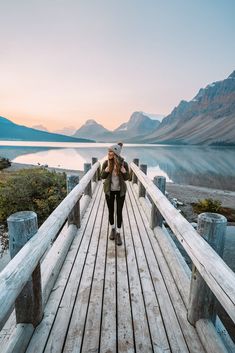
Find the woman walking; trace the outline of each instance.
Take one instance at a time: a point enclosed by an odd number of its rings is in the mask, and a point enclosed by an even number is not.
[[[116,245],[122,245],[122,241],[120,233],[121,229],[122,221],[122,211],[124,203],[126,190],[126,185],[125,181],[129,179],[129,170],[128,165],[120,155],[123,143],[119,143],[109,147],[108,152],[108,159],[102,164],[101,178],[105,179],[104,184],[104,188],[105,196],[109,212],[109,222],[111,226],[111,230],[109,238],[112,240],[116,240]],[[117,222],[117,230],[115,229],[114,214],[114,204],[116,198]]]

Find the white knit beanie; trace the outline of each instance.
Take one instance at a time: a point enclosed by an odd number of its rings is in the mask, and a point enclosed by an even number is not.
[[[109,150],[113,152],[118,156],[120,156],[121,152],[122,146],[119,145],[119,144],[115,144],[111,146],[110,145]]]

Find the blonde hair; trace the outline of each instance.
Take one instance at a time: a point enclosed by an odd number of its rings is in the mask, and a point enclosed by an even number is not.
[[[118,159],[115,157],[115,153],[114,155],[114,158],[113,159],[109,159],[109,171],[112,175],[113,170],[114,170],[116,175],[119,175],[120,173],[120,168],[121,170],[120,163],[118,163]]]

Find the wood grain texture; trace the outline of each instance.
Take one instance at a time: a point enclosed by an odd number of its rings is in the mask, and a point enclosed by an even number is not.
[[[31,323],[34,327],[41,321],[43,314],[42,303],[41,274],[40,263],[38,263],[32,274],[23,288],[21,292],[16,299],[15,303],[16,323]],[[11,257],[13,258],[21,249],[37,232],[38,228],[37,221],[37,217],[36,213],[29,211],[22,211],[13,214],[7,219],[9,232],[9,241]]]
[[[141,172],[135,164],[131,162],[131,167],[138,177],[153,201],[174,233],[177,237],[197,268],[201,275],[215,295],[230,317],[235,323],[235,274],[205,241],[190,224],[174,207],[160,191],[145,174]]]
[[[196,322],[196,327],[203,344],[206,349],[207,352],[220,353],[228,353],[228,352],[220,337],[215,330],[213,324],[210,320],[206,319],[201,319]]]
[[[60,352],[64,343],[66,335],[66,331],[65,327],[69,325],[70,319],[74,305],[84,262],[89,244],[89,236],[85,236],[86,232],[89,232],[88,223],[91,224],[95,221],[96,210],[99,204],[99,197],[101,194],[101,186],[100,184],[88,208],[83,221],[72,244],[60,273],[46,305],[43,319],[39,326],[37,327],[28,347],[26,353],[32,353],[34,352],[41,353],[45,351],[53,351],[57,353],[56,349]],[[57,345],[54,347],[55,340]]]
[[[4,269],[0,274],[0,328],[2,328],[9,315],[10,310],[16,299],[28,280],[41,258],[53,239],[55,238],[77,201],[81,196],[85,188],[88,184],[99,166],[99,161],[92,168],[81,180],[80,184],[76,186],[52,213],[39,229],[36,235],[32,238],[26,244]]]
[[[176,281],[172,276],[165,259],[155,239],[151,230],[146,226],[144,231],[143,225],[146,224],[146,219],[144,213],[141,214],[138,210],[135,210],[135,215],[143,240],[143,244],[148,255],[149,266],[153,274],[158,272],[156,269],[159,265],[158,286],[158,298],[165,325],[171,346],[171,351],[186,351],[185,343],[189,352],[199,353],[204,352],[204,350],[196,331],[189,323],[187,320],[187,311],[178,290]],[[170,334],[171,330],[174,332],[174,341]],[[150,264],[155,261],[157,266],[150,266]],[[182,346],[182,337],[185,342]],[[151,254],[155,257],[152,260]]]
[[[92,195],[91,180],[94,178],[95,172],[92,178],[89,182],[84,191],[84,194],[89,196],[91,197]],[[84,163],[84,174],[88,173],[88,172],[91,168],[91,163]]]
[[[9,344],[4,348],[3,346],[1,349],[1,353],[21,353],[25,352],[26,349],[29,341],[34,331],[34,328],[32,324],[18,324],[16,327],[9,340]]]
[[[82,347],[82,352],[86,353],[90,351],[94,352],[99,351],[100,332],[101,328],[102,308],[103,295],[105,272],[106,250],[107,245],[108,223],[108,214],[106,207],[102,219],[102,225],[100,229],[99,240],[95,265],[93,276],[92,285],[89,303],[84,331]],[[99,206],[102,207],[102,205]]]
[[[115,249],[115,242],[109,239],[107,245],[106,259],[105,276],[102,312],[102,317],[100,337],[100,352],[109,352],[116,353],[117,344],[116,337],[117,339],[116,330],[117,326],[116,324],[117,320],[116,305],[116,272]],[[108,231],[110,233],[110,227]]]
[[[79,230],[72,243],[47,302],[44,313],[44,318],[35,330],[25,353],[106,352],[112,353],[119,352],[177,352],[204,353],[204,349],[200,343],[197,332],[202,331],[205,336],[211,332],[212,339],[208,336],[207,347],[220,347],[217,338],[215,329],[199,320],[197,329],[193,328],[187,321],[186,309],[189,287],[189,277],[186,269],[179,258],[179,253],[168,263],[166,259],[174,255],[174,248],[171,242],[164,253],[158,243],[164,248],[168,241],[164,228],[155,227],[154,232],[150,229],[148,220],[131,183],[127,183],[128,190],[123,212],[123,226],[122,231],[123,245],[117,248],[114,242],[108,239],[109,232],[107,212],[101,181],[85,214]],[[183,280],[182,287],[186,284],[186,289],[179,290],[176,282]],[[186,273],[182,274],[178,268],[174,273],[172,269],[176,265]],[[47,261],[48,267],[50,262],[48,257]]]
[[[126,202],[124,206],[123,221],[123,225],[125,233],[125,242],[128,255],[127,258],[127,262],[129,282],[130,293],[133,321],[134,332],[135,348],[136,352],[152,352],[153,350],[151,336],[149,329],[148,320],[146,313],[144,298],[143,297],[141,284],[139,276],[139,271],[135,253],[133,246],[131,225],[130,220],[128,213],[129,205],[127,196],[126,198]]]
[[[132,184],[137,183],[138,180],[136,174],[132,172],[132,183],[134,183]],[[138,166],[139,166],[139,159],[135,158],[137,159],[133,159],[133,163]],[[132,171],[132,167],[131,170]]]
[[[139,222],[140,218],[137,207],[135,201],[130,193],[128,193],[127,198],[128,211],[130,222],[132,234],[133,248],[135,249],[135,253],[141,285],[145,305],[146,313],[148,319],[150,334],[151,334],[152,348],[154,352],[169,352],[170,348],[165,328],[163,321],[161,310],[159,304],[159,299],[155,290],[154,281],[159,282],[159,277],[157,277],[151,272],[150,265],[151,261],[153,261],[155,267],[157,265],[155,259],[150,259],[152,252],[146,254],[145,249],[144,240],[144,236],[143,232],[145,232],[144,226]]]
[[[119,353],[130,352],[130,353],[134,351],[133,323],[132,313],[131,308],[131,302],[129,286],[128,273],[127,262],[128,250],[126,247],[126,242],[125,238],[126,236],[124,226],[122,229],[123,246],[116,246],[116,269],[117,273],[116,276],[117,298],[117,343]]]
[[[88,311],[91,293],[93,277],[96,261],[96,257],[98,246],[103,214],[104,204],[104,197],[102,197],[96,209],[95,218],[93,222],[89,222],[90,230],[87,230],[86,234],[91,237],[87,254],[85,261],[83,259],[84,266],[82,270],[81,277],[79,284],[79,289],[75,298],[74,307],[70,321],[68,330],[64,346],[64,353],[71,352],[77,352],[81,351],[83,339],[84,332],[84,328],[86,324],[87,313]],[[46,352],[57,352],[58,350],[57,346],[59,341],[54,339],[53,345],[48,346]],[[58,329],[54,329],[54,337],[57,333]],[[60,319],[57,324],[61,326],[61,321]],[[65,316],[62,313],[61,319]],[[65,301],[65,306],[68,305],[67,303]]]
[[[141,197],[145,197],[146,193],[145,187],[144,186],[140,181],[139,179],[138,182],[138,196]],[[147,165],[145,164],[141,164],[140,166],[140,170],[145,174],[147,174]]]
[[[192,272],[190,288],[189,302],[188,311],[188,319],[191,324],[195,325],[196,321],[202,318],[210,319],[214,322],[216,317],[215,306],[215,298],[209,287],[207,285],[200,274],[195,265],[193,265]],[[225,217],[221,215],[212,213],[203,213],[198,216],[198,232],[217,253],[222,256],[224,248],[225,236],[227,221]]]

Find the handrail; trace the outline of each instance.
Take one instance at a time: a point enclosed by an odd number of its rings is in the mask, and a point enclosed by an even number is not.
[[[130,167],[150,196],[153,202],[156,206],[188,254],[203,278],[214,294],[227,312],[231,319],[235,322],[235,274],[199,234],[192,226],[179,212],[170,202],[165,196],[143,172],[133,163],[130,163]]]
[[[0,329],[2,328],[17,297],[20,293],[43,255],[52,241],[56,236],[75,205],[82,195],[86,187],[89,183],[100,166],[100,162],[96,162],[88,172],[83,177],[80,182],[67,196],[52,213],[42,225],[37,232],[8,264],[0,274]]]

